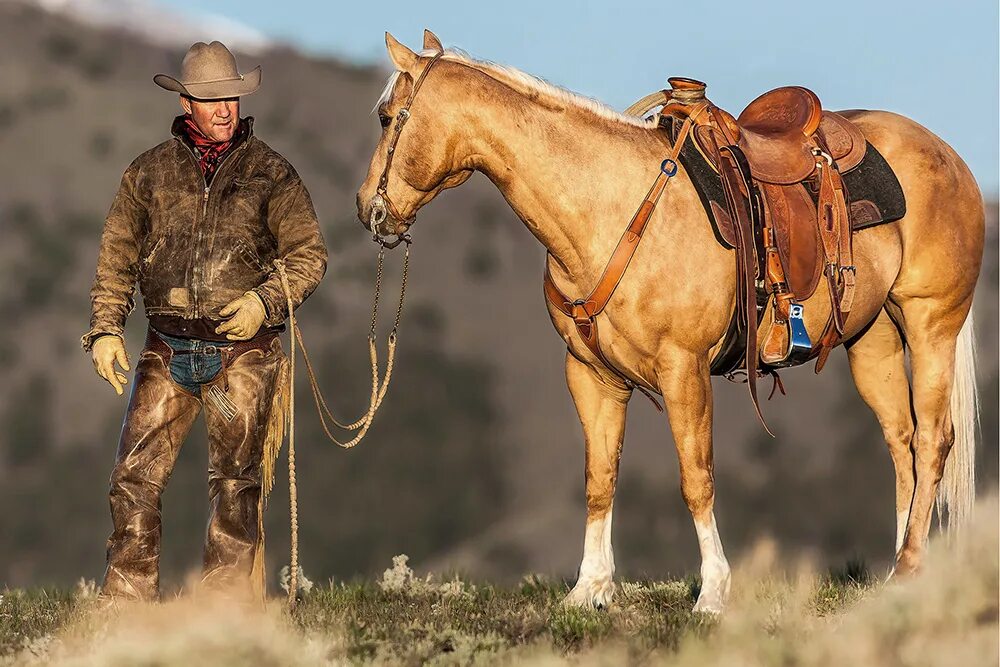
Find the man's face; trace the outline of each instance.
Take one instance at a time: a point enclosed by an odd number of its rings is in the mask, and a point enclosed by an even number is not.
[[[185,112],[189,114],[200,131],[213,142],[223,142],[231,139],[239,121],[239,98],[200,101],[181,96],[181,105]]]

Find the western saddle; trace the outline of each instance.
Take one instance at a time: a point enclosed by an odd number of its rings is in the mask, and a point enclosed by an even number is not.
[[[840,342],[855,290],[851,221],[841,174],[857,166],[865,156],[867,144],[862,132],[845,117],[823,109],[814,92],[799,86],[778,88],[756,98],[735,118],[706,99],[704,82],[678,77],[668,79],[671,88],[643,98],[625,113],[642,116],[659,106],[658,123],[669,133],[674,144],[652,188],[638,209],[593,292],[585,299],[571,299],[561,292],[546,273],[545,290],[550,302],[575,321],[578,330],[590,349],[611,369],[598,344],[596,316],[602,311],[626,269],[667,180],[676,173],[678,156],[689,137],[717,175],[725,194],[726,210],[712,210],[721,232],[735,250],[737,266],[737,298],[732,324],[721,351],[713,362],[713,372],[733,379],[737,370],[746,373],[752,401],[762,422],[756,391],[757,378],[817,357],[816,373],[821,370],[831,349]],[[824,278],[827,286],[830,315],[818,342],[811,342],[803,322],[804,303],[811,298]],[[764,318],[769,305],[772,317]]]

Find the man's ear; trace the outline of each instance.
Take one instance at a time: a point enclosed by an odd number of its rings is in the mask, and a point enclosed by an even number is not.
[[[435,34],[428,29],[425,29],[423,37],[423,49],[428,50],[433,50],[439,52],[443,52],[443,47],[441,42]]]
[[[182,108],[186,114],[192,114],[192,105],[190,99],[184,95],[180,95],[180,104]]]
[[[394,38],[390,33],[386,32],[385,38],[386,44],[390,59],[395,66],[397,70],[404,72],[413,72],[416,68],[418,57],[414,52]]]

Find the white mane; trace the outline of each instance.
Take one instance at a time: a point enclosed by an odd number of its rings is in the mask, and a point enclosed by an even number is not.
[[[442,59],[460,63],[485,73],[515,88],[525,88],[534,93],[546,96],[558,103],[573,106],[590,112],[604,119],[635,127],[650,128],[655,126],[655,120],[646,120],[638,117],[626,115],[595,99],[581,95],[515,68],[487,61],[477,60],[460,50],[450,48],[445,50]],[[390,75],[384,88],[373,108],[373,112],[390,99],[401,71],[394,71]],[[425,57],[436,55],[436,50],[423,50],[419,55]]]

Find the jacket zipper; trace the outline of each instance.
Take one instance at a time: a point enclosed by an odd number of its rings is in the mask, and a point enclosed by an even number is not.
[[[207,209],[209,201],[211,187],[201,169],[197,156],[188,144],[178,137],[177,139],[187,150],[194,161],[194,167],[201,176],[203,186],[202,207],[202,225],[198,226],[196,218],[195,225],[197,229],[194,247],[192,251],[191,268],[190,272],[193,309],[193,319],[201,318],[201,311],[198,290],[198,252],[201,246],[204,223],[207,219]],[[227,156],[219,166],[213,178],[213,183],[217,181],[223,170],[236,156],[236,151]],[[243,151],[252,137],[248,136],[236,150]]]

